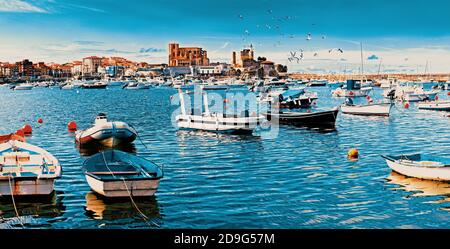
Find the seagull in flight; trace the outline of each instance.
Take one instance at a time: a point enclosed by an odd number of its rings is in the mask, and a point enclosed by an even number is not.
[[[311,35],[312,34],[308,33],[306,40],[309,41],[312,39]]]

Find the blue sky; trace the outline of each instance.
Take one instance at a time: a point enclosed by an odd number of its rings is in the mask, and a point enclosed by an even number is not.
[[[184,1],[180,0],[131,0],[125,1],[97,0],[0,0],[0,61],[12,61],[28,58],[35,60],[62,62],[78,59],[88,55],[123,56],[134,60],[152,62],[167,62],[167,42],[174,41],[187,45],[198,45],[207,49],[212,61],[230,61],[231,50],[238,50],[249,44],[253,44],[257,55],[265,56],[277,62],[287,64],[292,71],[331,72],[358,70],[360,63],[359,41],[363,43],[365,64],[367,71],[377,71],[381,61],[383,71],[401,71],[408,72],[423,71],[427,60],[431,71],[442,72],[450,71],[450,60],[450,28],[450,3],[445,1],[367,0],[363,1],[351,0],[282,0],[276,1],[256,0],[252,1],[238,0],[217,1],[199,0]],[[304,60],[299,63],[288,61],[290,51],[296,51],[299,55],[303,49]],[[342,48],[344,53],[328,52],[333,48]],[[311,33],[311,41],[305,38]]]

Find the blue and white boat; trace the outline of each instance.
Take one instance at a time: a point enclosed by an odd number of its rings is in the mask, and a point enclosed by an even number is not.
[[[446,158],[434,156],[419,154],[412,154],[410,155],[399,155],[395,156],[387,155],[382,155],[391,169],[398,173],[411,177],[430,180],[445,181],[450,181],[450,158]]]
[[[93,191],[105,197],[129,197],[127,196],[138,197],[153,196],[159,186],[160,181],[163,177],[163,169],[155,163],[140,157],[124,152],[117,150],[106,150],[98,153],[86,159],[83,164],[83,168],[87,182]]]

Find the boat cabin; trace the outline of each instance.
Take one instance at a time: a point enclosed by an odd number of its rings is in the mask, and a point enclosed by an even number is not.
[[[356,80],[350,79],[352,80],[347,80],[346,85],[346,90],[360,90],[361,88],[361,80]]]

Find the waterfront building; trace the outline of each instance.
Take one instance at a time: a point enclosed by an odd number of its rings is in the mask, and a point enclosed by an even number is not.
[[[34,70],[33,63],[27,59],[25,59],[19,62],[16,62],[16,64],[19,76],[28,77],[32,77],[34,74]]]
[[[72,63],[71,72],[72,76],[81,76],[82,74],[82,62],[80,61],[73,61]]]
[[[209,60],[207,56],[207,51],[206,51],[199,47],[180,47],[178,43],[169,43],[169,66],[172,67],[182,66],[186,67],[193,66],[205,66],[209,65]]]
[[[87,75],[90,76],[94,75],[98,73],[98,67],[102,65],[102,58],[100,57],[95,56],[91,56],[89,57],[83,58],[82,65],[82,72],[83,76]]]

